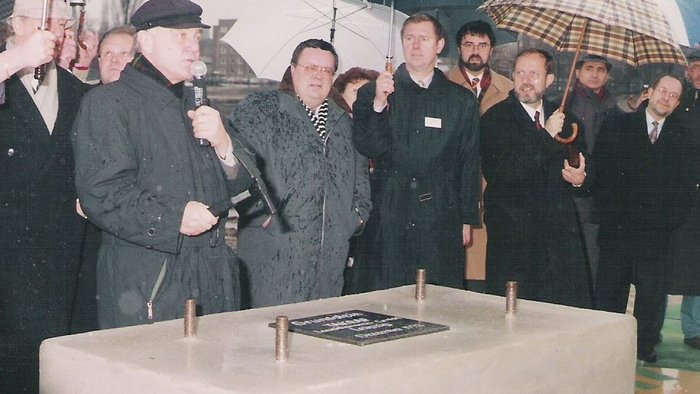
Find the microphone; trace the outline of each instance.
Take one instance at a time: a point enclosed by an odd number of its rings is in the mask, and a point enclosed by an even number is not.
[[[191,72],[193,76],[193,82],[192,80],[195,102],[195,108],[199,108],[203,105],[208,105],[209,101],[207,97],[205,76],[207,72],[207,67],[205,63],[200,60],[192,62],[191,67]],[[199,146],[206,147],[211,145],[208,140],[201,138],[198,140]]]

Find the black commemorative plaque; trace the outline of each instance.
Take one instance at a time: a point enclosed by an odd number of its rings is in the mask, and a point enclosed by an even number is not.
[[[450,326],[360,310],[350,310],[348,311],[338,312],[302,318],[290,319],[289,326],[291,332],[348,343],[360,346],[414,336],[423,335],[448,330]],[[275,323],[270,323],[270,327],[274,327]]]

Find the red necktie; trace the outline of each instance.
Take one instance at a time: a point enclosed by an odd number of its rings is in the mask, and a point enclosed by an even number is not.
[[[539,111],[535,111],[534,117],[535,123],[535,125],[538,130],[542,130],[543,128],[542,124],[540,122],[540,113]]]
[[[475,78],[472,79],[471,83],[471,87],[474,92],[477,93],[477,88],[479,84],[480,79],[475,77]]]

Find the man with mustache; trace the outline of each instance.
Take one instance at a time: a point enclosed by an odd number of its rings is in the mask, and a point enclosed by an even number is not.
[[[648,105],[634,112],[610,117],[603,122],[593,156],[596,164],[595,200],[600,219],[599,243],[600,257],[596,285],[596,308],[625,314],[631,282],[635,285],[634,315],[637,320],[637,359],[647,362],[656,362],[655,345],[661,342],[660,332],[663,325],[666,305],[666,287],[663,282],[667,269],[665,257],[671,232],[672,218],[669,208],[679,191],[679,178],[688,164],[683,158],[683,145],[690,143],[684,136],[682,125],[676,117],[669,117],[679,104],[682,93],[682,83],[676,76],[664,75],[652,85]]]
[[[543,99],[544,90],[554,82],[554,62],[550,54],[540,49],[526,49],[517,55],[514,70],[514,89],[507,98],[490,109],[482,116],[481,141],[482,170],[487,183],[484,198],[488,238],[486,264],[486,292],[504,296],[506,281],[518,281],[519,297],[527,299],[580,307],[591,307],[589,280],[573,196],[586,182],[586,161],[584,155],[580,155],[580,168],[572,168],[566,159],[566,148],[553,138],[560,132],[569,133],[572,116],[559,112],[554,104]]]
[[[490,68],[488,62],[496,45],[496,38],[492,27],[486,22],[479,20],[475,20],[465,23],[456,34],[456,42],[460,58],[457,66],[453,67],[447,74],[448,79],[474,92],[480,104],[480,114],[484,113],[495,104],[507,98],[509,93],[513,88],[513,82]],[[484,292],[486,246],[487,238],[485,225],[473,226],[472,243],[467,248],[467,265],[466,269],[467,289],[475,291]],[[482,191],[486,187],[482,177]],[[483,217],[483,204],[479,213]]]
[[[509,93],[513,88],[513,82],[506,77],[497,73],[488,66],[488,62],[496,45],[495,33],[488,23],[480,20],[476,20],[465,23],[456,34],[456,41],[460,58],[457,65],[448,71],[447,75],[448,79],[474,92],[480,104],[480,110],[482,114],[495,104],[507,98]]]

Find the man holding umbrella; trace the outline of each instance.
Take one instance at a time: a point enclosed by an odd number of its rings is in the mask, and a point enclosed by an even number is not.
[[[353,141],[359,152],[374,160],[378,194],[373,196],[375,209],[366,230],[371,232],[372,246],[367,261],[356,261],[358,273],[367,277],[369,290],[388,288],[415,283],[416,269],[426,267],[428,282],[462,289],[465,274],[464,247],[471,239],[471,226],[479,223],[479,117],[478,102],[472,92],[450,81],[435,66],[437,57],[445,45],[444,30],[435,18],[427,14],[419,13],[411,16],[403,24],[401,33],[405,63],[399,66],[395,73],[383,72],[377,80],[362,87],[353,108],[354,118]]]
[[[76,194],[73,182],[74,161],[70,138],[70,130],[86,87],[78,80],[56,64],[64,41],[65,31],[73,22],[68,6],[61,0],[17,0],[10,21],[12,33],[0,58],[0,79],[5,81],[6,99],[0,106],[0,181],[0,287],[0,308],[3,318],[0,324],[0,393],[38,392],[39,345],[45,338],[70,334],[71,310],[77,277],[84,223],[74,210]],[[43,80],[35,79],[35,67],[47,63]],[[47,3],[46,30],[41,32],[43,4]]]
[[[553,138],[562,131],[571,129],[572,116],[559,112],[554,104],[543,99],[544,91],[554,80],[554,60],[548,52],[538,49],[526,49],[517,54],[514,70],[514,88],[507,99],[495,105],[482,118],[482,138],[481,142],[482,168],[487,185],[484,195],[486,208],[485,219],[488,235],[486,284],[488,293],[504,296],[506,281],[518,281],[518,297],[540,301],[579,307],[592,307],[589,279],[573,194],[582,187],[586,177],[584,156],[580,155],[580,168],[571,167],[568,162],[565,147]]]

